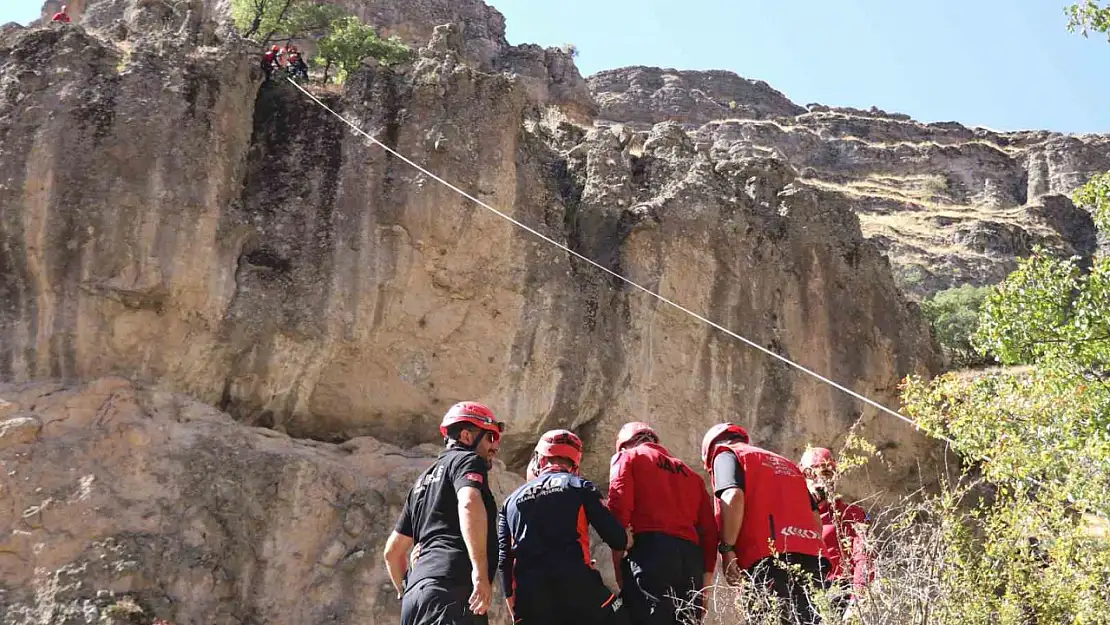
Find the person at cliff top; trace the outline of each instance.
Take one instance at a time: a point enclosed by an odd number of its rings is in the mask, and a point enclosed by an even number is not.
[[[584,447],[579,437],[566,430],[552,430],[542,435],[534,450],[529,480],[507,498],[498,516],[499,565],[507,603],[514,622],[523,625],[619,625],[628,623],[628,617],[619,598],[606,586],[591,560],[589,526],[593,526],[603,540],[614,550],[625,550],[631,543],[631,535],[604,506],[600,493],[595,485],[577,474]]]
[[[269,82],[273,71],[281,66],[282,62],[282,55],[281,50],[278,45],[274,45],[263,55],[262,66],[265,73],[265,80]]]
[[[626,555],[614,552],[614,569],[633,623],[649,625],[671,625],[680,621],[699,621],[703,615],[704,598],[701,591],[711,585],[717,558],[718,531],[713,516],[712,504],[704,479],[661,445],[657,433],[646,423],[632,422],[624,425],[619,432],[615,443],[616,453],[611,459],[608,507],[624,527],[631,527],[636,544]]]
[[[461,402],[451,407],[441,421],[440,428],[446,447],[433,464],[418,477],[406,500],[399,519],[385,546],[384,559],[395,589],[402,600],[401,625],[486,625],[492,593],[491,587],[497,555],[496,530],[496,506],[489,485],[488,473],[498,449],[504,426],[487,406],[474,402]],[[408,553],[415,543],[421,545],[409,571]]]
[[[701,448],[702,461],[712,478],[721,543],[719,548],[726,578],[731,583],[738,583],[742,572],[750,576],[754,583],[766,586],[785,602],[782,623],[821,623],[812,603],[809,590],[810,584],[821,585],[829,564],[820,556],[823,546],[820,518],[817,513],[817,502],[810,496],[804,475],[796,465],[782,456],[750,444],[749,436],[743,427],[730,423],[722,423],[711,428],[704,436]]]
[[[287,66],[293,69],[294,76],[301,75],[306,81],[308,78],[308,68],[299,49],[295,46],[289,45],[286,49],[285,57],[287,60]]]
[[[866,539],[866,528],[871,522],[863,507],[848,503],[835,494],[837,464],[831,451],[825,448],[807,448],[799,463],[807,482],[810,492],[817,502],[822,523],[823,555],[829,562],[828,578],[834,592],[834,609],[842,615],[873,577]]]
[[[67,5],[62,5],[59,11],[52,16],[51,23],[55,22],[66,23],[66,24],[71,23],[71,19],[68,13],[68,9]]]

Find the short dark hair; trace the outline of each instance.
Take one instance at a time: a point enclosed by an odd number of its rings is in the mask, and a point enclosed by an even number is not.
[[[455,441],[460,440],[462,431],[468,431],[475,433],[479,431],[479,428],[473,424],[465,422],[460,422],[451,425],[446,428],[447,434],[447,438]]]
[[[547,459],[548,463],[557,464],[568,469],[575,469],[578,465],[572,460],[566,457],[560,456],[548,456]]]

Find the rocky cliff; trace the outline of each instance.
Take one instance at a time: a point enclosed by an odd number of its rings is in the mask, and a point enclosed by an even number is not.
[[[636,67],[598,73],[587,80],[601,106],[599,123],[624,125],[646,137],[649,123],[670,119],[680,123],[697,140],[719,151],[773,156],[792,164],[807,183],[845,197],[857,212],[865,236],[885,251],[904,291],[917,298],[960,284],[994,284],[1016,267],[1016,260],[1041,245],[1060,254],[1089,257],[1097,247],[1096,233],[1090,215],[1073,205],[1067,196],[1093,174],[1110,169],[1110,136],[1070,136],[1048,132],[999,132],[948,122],[922,124],[903,114],[816,105],[800,108],[762,82],[745,80],[728,72],[695,72]]]
[[[367,142],[289,85],[262,85],[255,52],[218,21],[219,4],[105,2],[89,3],[77,25],[7,30],[0,43],[0,374],[4,401],[0,457],[17,471],[4,479],[8,547],[0,549],[0,590],[17,623],[77,623],[76,606],[102,607],[97,590],[131,592],[160,617],[184,623],[376,622],[396,616],[375,552],[417,467],[427,465],[439,417],[452,402],[469,397],[487,402],[510,424],[501,455],[510,471],[520,471],[538,433],[552,427],[574,428],[587,440],[586,475],[604,483],[614,432],[628,419],[649,419],[672,450],[695,465],[702,431],[719,420],[743,422],[759,442],[796,457],[808,441],[837,445],[852,425],[884,451],[853,486],[888,494],[928,480],[937,449],[904,426],[634,290],[490,214]],[[790,155],[749,148],[733,123],[714,123],[691,129],[670,121],[648,130],[582,126],[595,104],[582,105],[578,71],[559,51],[486,45],[497,21],[477,37],[470,26],[405,26],[412,35],[431,33],[414,64],[392,69],[367,66],[340,91],[321,90],[321,98],[355,124],[481,199],[596,261],[879,401],[895,406],[900,377],[935,367],[933,345],[914,307],[898,292],[888,260],[863,236],[852,196],[791,164]],[[469,3],[426,4],[463,11]]]
[[[0,387],[0,452],[5,466],[0,478],[0,623],[13,624],[151,623],[153,618],[171,619],[174,624],[289,623],[395,623],[398,601],[379,557],[410,484],[436,455],[434,446],[403,449],[364,437],[338,445],[293,439],[268,429],[244,427],[216,409],[181,395],[138,389],[124,379],[108,378],[69,388],[55,383]],[[500,467],[491,473],[491,486],[501,498],[523,480]]]

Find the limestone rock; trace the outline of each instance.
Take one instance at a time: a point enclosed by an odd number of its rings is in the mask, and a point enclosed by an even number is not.
[[[646,125],[667,121],[698,125],[714,120],[734,118],[751,119],[767,119],[804,113],[805,109],[793,103],[765,82],[745,79],[726,71],[686,71],[638,66],[600,72],[586,79],[600,107],[599,118],[608,121]]]
[[[24,407],[19,414],[42,423],[42,437],[0,450],[5,464],[0,479],[0,603],[6,625],[65,625],[91,622],[150,623],[153,618],[180,624],[230,625],[246,622],[292,625],[307,623],[351,624],[397,622],[400,608],[381,559],[381,550],[415,477],[434,460],[435,449],[401,449],[370,438],[357,438],[340,445],[295,440],[267,429],[245,427],[228,416],[182,395],[138,388],[119,378],[105,378],[75,386],[48,384],[0,385],[0,397]],[[491,472],[491,484],[499,500],[522,481],[500,467]],[[495,622],[505,622],[498,603]]]
[[[581,431],[590,445],[586,474],[604,484],[611,441],[623,421],[648,418],[659,426],[672,450],[696,466],[701,433],[718,420],[742,421],[759,441],[793,456],[817,439],[833,446],[861,415],[895,467],[872,474],[873,484],[896,490],[931,448],[922,437],[845,396],[636,291],[484,210],[377,148],[288,85],[263,85],[251,51],[229,42],[191,54],[153,36],[128,51],[77,27],[19,32],[0,43],[0,76],[7,99],[0,101],[0,205],[5,205],[0,262],[9,269],[0,276],[0,379],[82,381],[110,373],[197,397],[247,423],[329,442],[370,435],[405,447],[437,439],[434,425],[450,404],[463,398],[487,401],[510,423],[504,459],[520,471],[539,432],[558,425]],[[784,158],[743,151],[666,123],[642,138],[620,128],[578,132],[537,108],[525,80],[464,62],[462,31],[446,26],[411,66],[390,70],[371,66],[351,77],[344,94],[323,94],[327,104],[367,131],[476,197],[589,257],[754,340],[892,406],[901,376],[935,366],[932,344],[922,320],[896,290],[887,262],[861,235],[850,198],[803,182]]]

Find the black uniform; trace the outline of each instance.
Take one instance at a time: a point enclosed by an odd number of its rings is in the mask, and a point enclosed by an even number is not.
[[[506,596],[515,598],[514,619],[522,625],[622,625],[628,621],[621,599],[611,592],[591,563],[589,544],[589,525],[593,526],[612,549],[623,550],[627,547],[627,537],[624,529],[602,503],[600,494],[594,484],[578,476],[563,471],[543,474],[520,487],[506,499],[498,517],[499,564]]]
[[[487,564],[491,583],[496,569],[497,549],[495,526],[496,506],[489,486],[487,462],[472,451],[459,448],[447,448],[439,457],[436,462],[419,477],[409,494],[395,530],[420,545],[420,553],[406,577],[402,602],[401,625],[483,625],[489,621],[486,615],[478,616],[469,611],[469,598],[473,590],[471,578],[472,569],[460,526],[457,491],[470,485],[480,491],[487,513]]]

